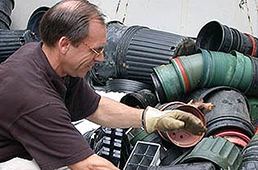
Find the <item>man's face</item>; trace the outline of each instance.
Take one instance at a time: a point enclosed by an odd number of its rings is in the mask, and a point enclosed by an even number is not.
[[[106,27],[97,20],[91,20],[90,22],[89,29],[89,33],[87,38],[83,40],[83,42],[77,47],[71,46],[68,51],[66,56],[63,59],[63,68],[67,74],[76,77],[84,77],[89,70],[93,67],[96,61],[104,61],[104,58],[103,49],[106,43]]]

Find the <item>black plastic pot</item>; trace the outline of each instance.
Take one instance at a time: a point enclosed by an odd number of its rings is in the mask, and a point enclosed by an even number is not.
[[[43,6],[38,8],[34,11],[33,12],[30,17],[27,24],[27,30],[30,30],[35,33],[36,36],[39,40],[40,38],[39,27],[40,21],[43,16],[47,11],[49,8],[50,7]]]
[[[30,42],[38,41],[38,39],[36,38],[34,33],[29,30],[0,30],[0,63],[4,61],[12,54],[23,45]]]
[[[242,151],[243,159],[240,169],[241,170],[258,169],[258,134],[254,135],[250,142],[247,145]]]
[[[118,22],[112,22],[107,24],[107,44],[104,51],[105,57],[105,63],[98,63],[94,69],[93,72],[101,83],[104,84],[109,77],[135,80],[149,84],[153,84],[152,83],[150,75],[153,71],[153,68],[160,65],[169,63],[169,59],[173,57],[178,46],[181,42],[187,38],[183,36],[167,32],[156,30],[141,26],[136,26],[138,25],[128,27]]]
[[[233,50],[235,50],[247,55],[258,57],[258,40],[257,38],[252,36],[252,35],[242,33],[237,30],[238,29],[228,27],[228,26],[222,24],[217,21],[211,21],[204,25],[199,32],[197,36],[197,38],[196,45],[201,48],[208,49],[212,51],[218,51],[229,52]]]
[[[203,110],[207,124],[207,130],[206,134],[207,136],[215,134],[219,131],[226,128],[229,130],[238,130],[250,138],[254,135],[254,127],[251,122],[249,111],[249,106],[247,98],[243,94],[237,90],[229,87],[219,86],[218,87],[210,88],[199,97],[207,103],[211,102],[214,106],[212,110],[206,110],[208,109]]]
[[[143,108],[143,109],[149,106],[155,107],[156,106],[158,102],[156,97],[154,93],[152,93],[152,91],[147,89],[143,89],[141,90],[133,93],[129,93],[122,97],[120,101],[122,103],[126,104],[126,105],[138,108]]]
[[[108,92],[120,92],[129,93],[136,92],[143,89],[147,89],[152,90],[152,86],[151,86],[148,84],[141,82],[133,80],[127,79],[111,79],[113,80],[108,80],[106,83],[105,90]]]
[[[129,28],[119,21],[112,21],[107,23],[107,41],[106,45],[104,49],[104,54],[105,60],[104,62],[100,62],[95,64],[94,68],[92,68],[91,73],[93,78],[93,82],[97,85],[105,85],[106,81],[110,78],[117,78],[118,76],[118,67],[117,58],[117,53],[119,53],[118,48],[118,44],[119,46],[122,37]]]

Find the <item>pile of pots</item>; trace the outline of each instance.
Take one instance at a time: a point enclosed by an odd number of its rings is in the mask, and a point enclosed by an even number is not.
[[[107,44],[104,50],[105,62],[97,64],[89,74],[92,88],[102,87],[107,91],[127,92],[120,102],[133,107],[144,108],[151,106],[161,110],[172,110],[177,109],[190,112],[201,120],[207,128],[207,132],[201,135],[193,135],[183,130],[163,132],[159,131],[147,134],[143,128],[115,129],[108,129],[101,126],[102,130],[88,132],[85,136],[96,153],[108,159],[120,168],[128,169],[124,165],[134,147],[138,141],[152,142],[161,145],[161,151],[159,164],[149,169],[184,169],[188,168],[197,169],[250,169],[250,167],[258,167],[257,148],[257,138],[258,105],[258,65],[257,38],[245,33],[241,33],[236,29],[223,25],[216,21],[209,22],[201,29],[196,39],[167,32],[155,30],[140,26],[127,26],[117,21],[107,22]],[[29,20],[26,30],[10,30],[11,21],[9,17],[14,6],[14,0],[0,1],[0,16],[0,63],[5,60],[20,47],[28,42],[39,41],[39,33],[38,28],[40,20],[49,7],[41,7],[35,10]],[[212,109],[203,108],[188,102],[192,99],[205,103],[209,103],[213,105]],[[102,143],[98,141],[110,141]]]
[[[257,147],[255,136],[257,130],[258,114],[257,110],[258,106],[257,94],[258,90],[256,47],[257,38],[221,24],[216,21],[206,24],[197,36],[195,50],[190,50],[181,55],[175,50],[173,54],[165,55],[167,49],[160,46],[150,45],[155,42],[151,38],[156,36],[148,37],[145,31],[149,31],[149,34],[156,32],[145,27],[133,27],[129,29],[118,22],[110,23],[109,31],[110,38],[105,49],[105,56],[107,63],[99,64],[92,73],[97,81],[104,84],[111,80],[122,79],[128,79],[140,82],[142,75],[146,76],[141,82],[150,85],[147,89],[142,86],[137,89],[126,91],[125,95],[120,102],[133,107],[144,108],[151,106],[161,110],[167,110],[180,109],[191,113],[201,119],[207,128],[207,132],[199,136],[195,136],[185,131],[173,131],[163,132],[159,131],[148,134],[141,128],[129,128],[126,133],[131,149],[136,145],[138,141],[143,141],[153,143],[158,143],[162,148],[159,165],[149,167],[149,169],[205,169],[250,169],[250,167],[256,167],[258,159],[255,157],[256,151],[253,149]],[[208,109],[195,106],[188,102],[193,99],[195,101],[201,101],[206,104],[210,102],[213,106],[212,109]],[[149,64],[150,60],[154,60],[148,57],[157,54],[155,50],[162,51],[163,50],[165,58],[156,55],[155,61],[163,61],[157,62],[157,66]],[[120,36],[111,35],[114,28]],[[148,71],[144,70],[143,64],[149,66]],[[123,33],[128,31],[130,32],[130,36]],[[163,37],[159,38],[157,42],[162,41]],[[104,75],[105,70],[109,74]],[[175,47],[181,43],[176,43]]]
[[[171,63],[166,65],[162,65],[154,68],[154,73],[151,75],[154,83],[156,92],[161,102],[172,101],[178,99],[183,95],[197,89],[201,87],[228,86],[238,89],[245,94],[250,96],[257,97],[257,80],[257,75],[258,59],[250,56],[246,56],[236,51],[233,51],[229,53],[213,51],[209,51],[204,49],[200,49],[198,53],[193,55],[186,56],[182,56],[175,58],[171,59]]]

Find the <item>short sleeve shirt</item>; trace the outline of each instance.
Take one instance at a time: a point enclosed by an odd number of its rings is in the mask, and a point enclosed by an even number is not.
[[[60,167],[73,164],[84,159],[93,154],[93,152],[78,130],[73,126],[72,121],[80,120],[92,114],[97,109],[100,98],[98,94],[94,92],[85,79],[67,76],[62,78],[58,76],[49,63],[41,48],[42,43],[36,42],[24,45],[5,61],[0,66],[0,162],[5,161],[14,157],[34,158],[42,170],[51,170]]]

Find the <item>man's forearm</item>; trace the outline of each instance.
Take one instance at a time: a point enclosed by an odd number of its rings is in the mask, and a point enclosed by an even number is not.
[[[141,127],[142,125],[142,121],[141,123],[143,109],[139,109],[131,107],[108,98],[102,96],[97,109],[91,116],[87,117],[87,119],[103,126],[116,128],[117,127],[121,128],[136,127]]]

